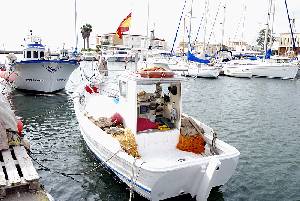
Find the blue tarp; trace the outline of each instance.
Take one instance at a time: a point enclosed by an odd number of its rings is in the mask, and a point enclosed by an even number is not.
[[[199,63],[203,63],[207,64],[211,62],[210,61],[206,59],[201,59],[197,57],[189,51],[188,52],[187,59],[190,61],[198,62]]]
[[[252,56],[247,59],[251,60],[257,60],[257,57],[256,56]]]
[[[266,52],[265,59],[270,59],[272,51],[270,50],[272,49],[268,49]]]

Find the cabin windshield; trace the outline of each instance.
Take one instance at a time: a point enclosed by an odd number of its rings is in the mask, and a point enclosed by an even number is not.
[[[137,85],[137,132],[145,131],[151,129],[156,129],[162,131],[176,128],[179,129],[180,120],[181,88],[179,82],[169,83],[158,83],[143,85]]]
[[[38,51],[33,51],[33,56],[34,58],[38,58]]]
[[[31,51],[27,51],[26,54],[27,57],[25,58],[31,58]]]

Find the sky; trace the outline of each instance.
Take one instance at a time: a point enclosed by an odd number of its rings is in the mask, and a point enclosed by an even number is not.
[[[41,37],[44,44],[53,49],[62,48],[64,44],[67,49],[75,46],[76,31],[78,35],[78,47],[80,48],[84,45],[80,32],[80,27],[84,24],[89,23],[94,28],[90,38],[92,46],[95,42],[95,36],[98,35],[115,32],[122,19],[132,12],[132,25],[129,33],[147,35],[147,22],[148,20],[149,30],[154,29],[156,37],[165,39],[170,47],[172,46],[185,0],[82,0],[77,0],[77,28],[75,33],[75,13],[74,4],[75,0],[0,0],[0,49],[13,50],[21,50],[24,38],[29,34],[29,30],[33,30],[33,34]],[[203,42],[204,38],[204,31],[206,26],[206,42],[213,43],[220,43],[222,39],[222,24],[224,17],[224,10],[223,6],[226,5],[225,14],[224,40],[244,40],[254,45],[260,29],[264,28],[267,20],[268,0],[209,0],[208,12],[205,12],[208,20],[205,27],[202,19],[198,40]],[[189,27],[188,22],[192,22],[191,31],[191,40],[194,40],[204,12],[205,4],[206,0],[187,0],[186,7],[184,11],[184,16],[186,16],[186,27]],[[289,25],[285,7],[284,0],[273,0],[275,4],[274,27],[274,33],[289,32]],[[287,0],[290,16],[296,19],[296,31],[300,31],[300,0]],[[175,44],[176,47],[179,41],[187,40],[187,35],[183,28],[183,23],[182,21],[178,34],[177,42]],[[192,8],[193,17],[190,21],[189,14],[192,1],[193,1]],[[148,1],[149,1],[149,19],[148,16]]]

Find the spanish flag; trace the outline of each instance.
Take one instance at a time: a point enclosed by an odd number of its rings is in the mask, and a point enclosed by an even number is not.
[[[129,29],[131,21],[131,12],[127,17],[123,19],[123,20],[120,24],[116,32],[116,33],[121,40],[122,38],[122,34],[125,32],[129,31]]]

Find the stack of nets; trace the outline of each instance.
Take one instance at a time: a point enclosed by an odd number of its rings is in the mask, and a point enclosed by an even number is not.
[[[176,147],[180,150],[185,151],[192,152],[198,154],[202,154],[205,150],[205,145],[206,143],[203,137],[204,131],[192,118],[184,116],[183,117],[182,115],[180,132],[179,141]]]
[[[131,155],[136,158],[140,158],[141,157],[138,151],[137,146],[137,145],[134,134],[133,134],[129,128],[125,128],[123,134],[113,136],[120,142],[121,147],[124,151],[130,155]]]
[[[100,128],[104,130],[106,133],[111,135],[118,140],[123,150],[130,155],[131,155],[136,158],[140,158],[140,154],[138,152],[137,145],[134,134],[133,134],[129,128],[124,128],[122,123],[120,124],[115,124],[112,120],[112,118],[102,117],[96,119],[90,116],[87,117],[96,125]]]

